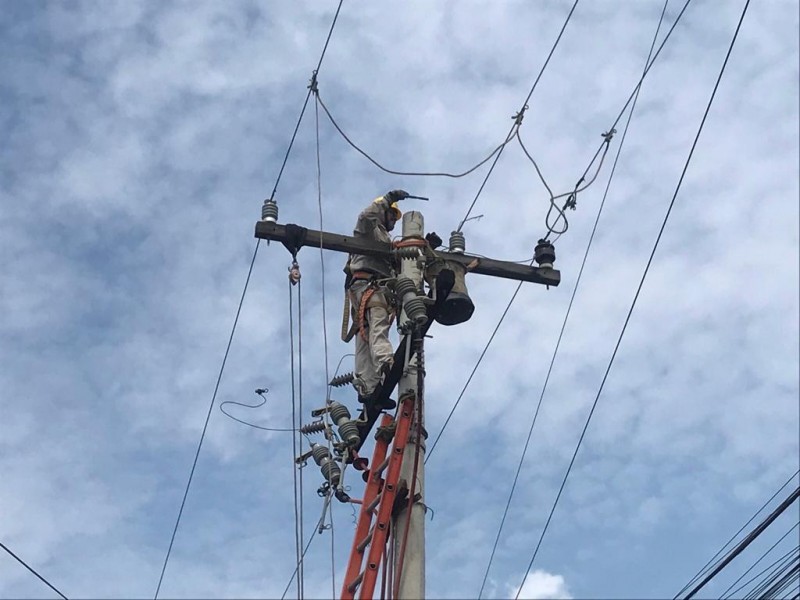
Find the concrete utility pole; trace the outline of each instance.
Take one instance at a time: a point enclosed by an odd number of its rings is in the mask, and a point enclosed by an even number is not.
[[[256,223],[256,238],[282,242],[294,258],[303,246],[378,257],[396,260],[400,267],[395,290],[403,307],[397,322],[403,336],[394,354],[394,365],[376,392],[377,398],[388,399],[398,385],[398,403],[410,395],[414,397],[414,416],[400,467],[400,483],[404,482],[408,489],[408,502],[400,505],[391,527],[394,534],[392,577],[397,579],[395,599],[421,599],[425,597],[425,547],[424,464],[425,442],[424,413],[415,407],[424,408],[423,382],[424,376],[423,340],[433,321],[446,325],[461,324],[470,318],[474,307],[468,295],[464,279],[467,272],[555,286],[560,283],[560,272],[552,268],[555,254],[551,243],[540,240],[535,250],[536,267],[466,254],[464,236],[458,231],[451,235],[449,252],[436,251],[424,238],[424,221],[420,212],[410,211],[403,216],[403,240],[397,249],[393,245],[372,240],[313,230],[292,224],[277,224],[277,205],[269,199],[262,210],[263,221]],[[355,421],[360,437],[351,450],[358,453],[381,412],[382,401],[365,406]],[[424,294],[423,279],[429,284],[430,300],[422,301]],[[406,305],[414,316],[414,326],[410,325],[406,312]],[[354,583],[348,597],[352,597],[364,573]],[[417,441],[420,448],[414,476]]]
[[[407,445],[405,449],[401,472],[401,481],[405,481],[408,489],[408,502],[393,520],[392,528],[394,532],[394,559],[393,572],[399,576],[397,599],[421,599],[425,597],[425,511],[423,498],[425,441],[424,436],[424,412],[417,409]],[[417,394],[415,405],[422,401],[422,390],[418,384],[425,375],[418,370],[419,352],[410,359],[399,381],[398,397],[411,393]],[[424,239],[424,220],[421,213],[412,211],[403,214],[403,240]],[[400,274],[409,277],[420,290],[422,286],[423,272],[417,259],[403,258],[400,264]],[[408,336],[416,338],[415,343],[421,344],[425,336],[416,331]],[[416,481],[412,486],[417,442],[419,442],[419,455],[416,461]],[[409,530],[406,539],[406,526]],[[413,340],[406,339],[407,344]],[[420,499],[415,501],[417,495]]]

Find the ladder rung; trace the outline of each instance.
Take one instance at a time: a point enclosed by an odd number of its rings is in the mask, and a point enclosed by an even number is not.
[[[391,457],[387,456],[383,462],[375,469],[373,469],[372,474],[376,475],[374,476],[379,476],[387,467],[389,463]]]
[[[363,553],[365,549],[369,544],[373,536],[374,530],[374,525],[369,531],[366,537],[357,545],[357,549],[359,553]]]
[[[371,512],[377,507],[380,502],[383,493],[379,493],[370,503],[364,510]]]
[[[352,582],[348,584],[347,588],[350,593],[354,593],[363,580],[364,576],[364,572],[361,572]]]

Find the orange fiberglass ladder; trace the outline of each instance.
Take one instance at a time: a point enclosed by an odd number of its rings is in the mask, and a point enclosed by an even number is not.
[[[383,563],[385,579],[388,567],[386,547],[389,537],[390,523],[398,486],[405,448],[408,441],[411,426],[415,394],[411,392],[400,400],[397,419],[385,413],[375,436],[376,442],[371,464],[366,476],[367,481],[355,535],[341,594],[342,600],[354,600],[357,589],[361,600],[372,599],[380,566]],[[366,567],[361,571],[365,553],[367,553]],[[376,515],[376,523],[372,525],[373,515]],[[391,454],[388,446],[392,440]]]

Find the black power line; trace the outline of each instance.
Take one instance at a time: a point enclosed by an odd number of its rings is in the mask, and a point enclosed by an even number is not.
[[[178,514],[164,561],[155,593],[154,600],[158,597],[179,525],[193,478],[214,405],[239,318],[258,251],[260,239],[256,244],[233,324],[215,386],[193,462]]]
[[[749,519],[708,561],[683,587],[676,595],[674,600],[679,596],[717,564],[714,562],[736,538],[780,493],[800,472],[799,469],[787,479],[783,484]]]
[[[60,596],[63,600],[68,600],[67,597],[35,570],[31,567],[4,544],[0,541],[0,546],[11,556],[15,559],[28,570],[46,585]]]
[[[462,228],[469,218],[469,216],[502,154],[505,144],[513,138],[516,131],[521,124],[524,113],[528,107],[528,103],[545,70],[549,63],[574,12],[579,0],[575,0],[559,33],[527,96],[515,118],[515,122],[507,134],[505,143],[499,149],[476,195],[459,225],[456,231],[460,232]]]
[[[683,169],[644,270],[606,370],[584,426],[552,507],[514,600],[519,599],[519,594],[530,571],[564,489],[582,443],[620,346],[641,291],[684,179],[718,89],[750,2],[747,0],[744,7],[709,100]]]
[[[269,198],[274,198],[278,185],[287,162],[296,137],[309,100],[312,93],[316,87],[316,78],[322,63],[337,20],[343,1],[344,0],[340,0],[338,5],[316,68],[313,72],[311,83],[308,87],[309,90],[307,94],[304,102],[297,122],[277,177],[273,190]]]
[[[622,135],[622,136],[597,215],[577,277],[548,369],[542,389],[514,477],[486,569],[479,593],[477,598],[481,598],[499,542],[519,477],[529,446],[534,428],[560,346],[561,342],[581,279],[588,256],[616,169],[617,165],[638,99],[638,89]],[[669,0],[665,1],[646,60],[645,65],[649,63],[666,11]],[[553,196],[551,191],[551,204]]]
[[[684,600],[689,600],[694,597],[697,593],[748,546],[779,516],[800,497],[800,486],[797,487],[781,504],[742,540],[737,546],[733,548],[723,560],[685,596]]]
[[[236,328],[261,240],[259,239],[256,243],[243,290],[217,380],[191,469],[189,477],[172,534],[160,575],[154,599],[157,600],[184,508],[209,422]],[[313,73],[312,81],[282,164],[270,197],[273,198],[287,161],[308,103],[312,90],[315,86],[316,78],[323,60],[342,6],[343,0],[340,0],[319,59],[317,66]]]
[[[439,432],[427,454],[425,461],[426,464],[459,404],[476,371],[484,357],[517,294],[522,285],[517,288],[477,361],[477,362],[448,415],[442,428]],[[644,71],[643,75],[631,93],[609,131],[614,129],[630,104],[636,96],[646,76],[649,72],[692,0],[687,0],[650,61]],[[582,177],[584,178],[607,143],[604,141],[591,159]],[[532,260],[526,260],[517,262],[533,264]],[[535,161],[529,156],[535,167]]]

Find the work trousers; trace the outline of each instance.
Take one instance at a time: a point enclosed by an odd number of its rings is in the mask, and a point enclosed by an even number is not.
[[[393,350],[389,337],[391,312],[384,290],[376,290],[368,301],[365,315],[366,319],[365,341],[360,332],[356,333],[355,364],[355,375],[354,386],[360,396],[369,396],[381,381],[381,370],[384,364],[393,360]],[[351,304],[354,322],[358,323],[358,314],[362,298],[370,284],[365,281],[356,281],[350,286]]]

